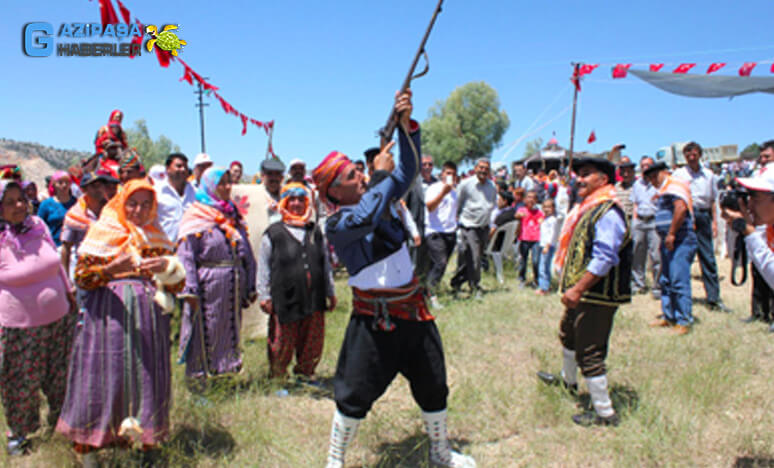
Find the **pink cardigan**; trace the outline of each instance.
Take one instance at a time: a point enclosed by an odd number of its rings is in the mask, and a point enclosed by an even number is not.
[[[0,234],[0,326],[10,328],[30,328],[49,324],[63,317],[70,310],[66,292],[72,288],[60,262],[60,257],[46,226],[40,218],[32,216],[26,222],[31,222],[32,226],[29,231],[19,235],[6,231]]]

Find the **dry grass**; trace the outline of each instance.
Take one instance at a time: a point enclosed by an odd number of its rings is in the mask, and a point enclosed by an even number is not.
[[[646,324],[660,311],[660,304],[647,296],[636,296],[634,303],[619,310],[612,335],[608,365],[614,403],[624,420],[618,428],[583,429],[574,425],[569,417],[579,410],[578,403],[555,388],[542,387],[535,379],[537,369],[557,370],[561,364],[557,328],[562,310],[556,295],[540,299],[529,290],[518,290],[511,272],[508,289],[497,289],[491,275],[485,276],[484,285],[492,290],[480,301],[442,297],[447,306],[436,314],[444,341],[451,394],[449,403],[451,435],[457,448],[474,456],[481,467],[539,466],[772,466],[774,460],[770,371],[774,345],[764,325],[744,325],[738,320],[749,315],[749,284],[738,289],[723,281],[723,298],[735,311],[733,315],[711,312],[699,304],[694,307],[697,324],[689,335],[677,338],[664,329],[649,329]],[[247,371],[232,382],[221,382],[210,394],[210,404],[202,407],[182,384],[182,368],[174,367],[173,437],[160,457],[169,466],[218,466],[293,467],[324,466],[330,420],[335,404],[326,394],[293,387],[286,398],[275,394],[282,384],[268,381],[264,341],[245,344]],[[417,406],[413,403],[405,380],[399,377],[371,411],[348,455],[348,467],[427,466],[427,444]],[[40,432],[31,455],[12,461],[0,454],[0,463],[13,466],[77,466],[66,440]],[[326,350],[318,370],[323,379],[332,377],[348,314],[349,294],[340,280],[341,308],[328,315]],[[104,463],[115,466],[140,466],[138,455],[107,451],[100,456]],[[694,297],[705,297],[699,280],[694,281]],[[724,262],[722,270],[727,278],[728,265]]]

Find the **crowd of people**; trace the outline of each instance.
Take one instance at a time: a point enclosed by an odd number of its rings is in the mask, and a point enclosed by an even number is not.
[[[579,370],[586,380],[594,410],[572,418],[580,425],[616,425],[619,421],[608,394],[605,360],[615,312],[635,294],[650,294],[661,303],[661,313],[651,324],[684,336],[693,326],[690,268],[698,253],[708,308],[730,312],[721,299],[714,241],[723,225],[732,246],[735,236],[746,241],[753,272],[752,320],[773,321],[774,239],[770,206],[774,201],[773,140],[762,144],[758,165],[724,165],[715,174],[702,164],[702,147],[692,142],[684,147],[685,166],[674,170],[646,155],[640,159],[593,157],[576,158],[569,168],[530,171],[523,163],[494,167],[483,157],[464,178],[454,161],[444,161],[435,173],[436,157],[421,152],[418,124],[411,119],[411,93],[397,96],[399,158],[392,158],[393,143],[364,151],[364,160],[354,161],[334,150],[312,172],[297,158],[286,167],[278,158],[262,161],[256,180],[267,204],[255,207],[231,190],[244,179],[244,166],[239,160],[220,168],[203,152],[190,163],[183,153],[170,154],[163,165],[144,169],[141,155],[128,146],[117,109],[96,135],[96,155],[76,170],[55,172],[48,178],[45,196],[15,167],[0,168],[0,393],[8,427],[7,451],[14,455],[28,451],[28,436],[39,428],[39,391],[45,395],[49,406],[48,424],[73,442],[74,450],[88,460],[99,448],[137,446],[150,453],[169,437],[171,395],[171,314],[181,314],[177,360],[184,365],[188,390],[202,395],[211,379],[242,372],[243,312],[255,302],[268,315],[267,352],[270,378],[285,379],[295,357],[292,374],[313,386],[324,346],[325,313],[337,307],[334,268],[345,267],[353,293],[352,316],[346,330],[333,384],[336,407],[331,428],[328,467],[341,467],[356,428],[399,371],[407,377],[431,439],[430,459],[441,466],[472,467],[474,459],[451,450],[446,429],[447,388],[443,348],[433,315],[443,308],[441,297],[455,298],[466,283],[473,299],[482,297],[481,272],[492,268],[503,284],[502,257],[513,256],[518,285],[542,296],[558,291],[565,309],[560,325],[562,373],[539,372],[540,380],[577,392]],[[259,244],[250,242],[248,212],[266,209]],[[454,251],[458,259],[445,296],[441,282]],[[721,203],[727,193],[735,193],[739,205]]]

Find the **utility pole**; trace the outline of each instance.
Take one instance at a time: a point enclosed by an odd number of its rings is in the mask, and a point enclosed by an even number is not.
[[[200,129],[201,135],[201,152],[206,153],[205,137],[204,122],[204,107],[209,106],[209,104],[203,102],[203,98],[204,92],[201,81],[197,82],[197,89],[194,94],[198,95],[198,103],[194,105],[199,108]],[[204,80],[209,80],[209,77],[205,77]]]
[[[570,144],[569,151],[568,176],[572,171],[572,164],[574,148],[575,127],[576,115],[576,110],[578,91],[578,86],[574,85],[574,91],[571,123]],[[574,69],[573,79],[580,80],[580,71],[581,63],[573,63]]]

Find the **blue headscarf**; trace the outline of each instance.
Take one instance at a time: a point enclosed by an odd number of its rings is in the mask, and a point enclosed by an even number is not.
[[[235,208],[231,200],[221,200],[216,193],[216,188],[222,178],[228,171],[226,168],[213,166],[205,170],[201,178],[199,186],[196,192],[196,200],[205,205],[214,207],[229,215],[235,213]]]

